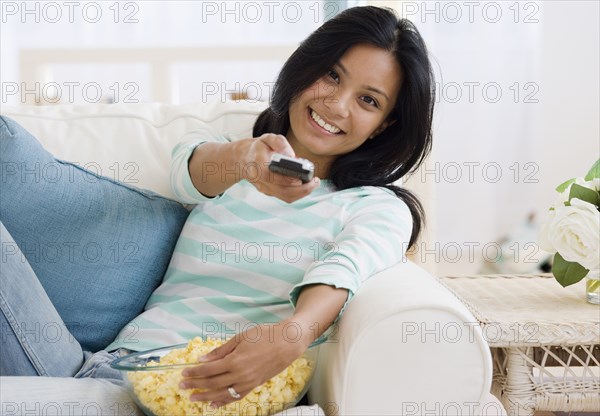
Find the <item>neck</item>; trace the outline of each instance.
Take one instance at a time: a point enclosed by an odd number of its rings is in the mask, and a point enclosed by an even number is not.
[[[331,161],[325,161],[317,160],[321,158],[316,158],[313,156],[296,155],[299,157],[304,158],[309,160],[314,163],[315,169],[314,176],[318,177],[321,179],[329,179],[329,168],[331,164]]]

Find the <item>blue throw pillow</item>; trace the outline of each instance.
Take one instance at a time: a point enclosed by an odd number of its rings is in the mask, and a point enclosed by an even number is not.
[[[151,192],[134,188],[83,169],[74,164],[56,159],[30,134],[12,119],[0,116],[0,220],[15,239],[68,328],[86,351],[97,351],[107,346],[127,323],[141,312],[148,298],[161,281],[169,263],[175,244],[188,214],[187,210],[180,204]]]

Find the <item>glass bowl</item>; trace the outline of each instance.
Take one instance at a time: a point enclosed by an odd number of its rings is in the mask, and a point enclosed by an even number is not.
[[[197,362],[197,358],[223,342],[210,340],[204,341],[198,338],[189,343],[133,353],[117,359],[111,363],[112,367],[121,371],[125,385],[133,399],[143,412],[148,416],[203,415],[238,415],[242,416],[257,415],[270,415],[295,406],[308,390],[317,361],[318,349],[312,346],[301,356],[282,372],[255,389],[239,400],[217,409],[211,408],[209,402],[191,402],[189,398],[195,390],[178,388],[182,379],[181,372],[184,368],[202,365]],[[212,341],[212,345],[207,345]]]

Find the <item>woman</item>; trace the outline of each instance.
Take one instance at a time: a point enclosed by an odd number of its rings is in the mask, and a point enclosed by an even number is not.
[[[141,350],[183,342],[195,336],[234,333],[238,335],[200,360],[204,364],[185,370],[181,387],[206,389],[192,396],[192,400],[211,401],[216,407],[233,402],[284,369],[333,324],[365,278],[402,260],[404,246],[414,244],[423,222],[422,208],[413,195],[391,184],[417,168],[431,147],[431,121],[433,106],[433,80],[424,42],[410,21],[400,20],[390,11],[372,6],[348,9],[327,22],[305,40],[284,65],[274,89],[271,106],[259,116],[251,138],[229,143],[206,132],[196,132],[174,149],[171,177],[174,190],[182,202],[198,204],[186,222],[163,282],[150,298],[143,313],[128,325],[107,349],[115,354],[99,353],[89,358],[77,376],[112,377],[106,370],[111,359],[122,350]],[[273,152],[304,158],[314,162],[316,178],[307,183],[268,171],[266,167]]]

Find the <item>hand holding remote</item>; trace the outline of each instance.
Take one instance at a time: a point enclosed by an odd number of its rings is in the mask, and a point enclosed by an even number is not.
[[[313,181],[314,167],[312,163],[307,160],[294,157],[294,151],[284,136],[280,135],[267,133],[253,140],[246,149],[242,160],[245,165],[253,168],[244,169],[245,179],[251,183],[261,192],[267,195],[276,197],[286,202],[291,203],[306,196],[319,186],[320,181],[315,177]]]

